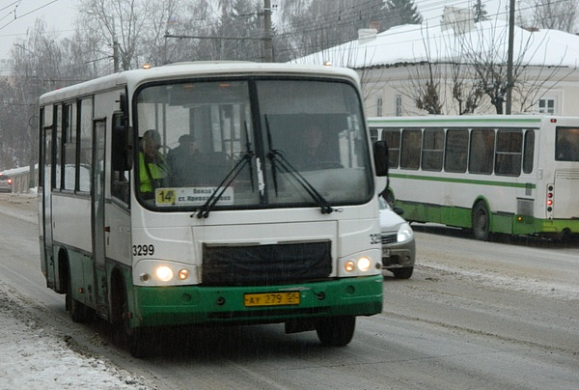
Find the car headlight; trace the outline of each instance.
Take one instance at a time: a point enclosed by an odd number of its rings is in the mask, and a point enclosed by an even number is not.
[[[413,237],[413,231],[409,224],[407,223],[403,223],[399,228],[397,234],[397,242],[401,242],[411,240]]]

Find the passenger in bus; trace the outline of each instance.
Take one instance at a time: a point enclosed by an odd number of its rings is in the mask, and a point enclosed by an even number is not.
[[[141,140],[139,154],[139,168],[140,192],[145,199],[153,199],[154,195],[154,189],[165,185],[165,181],[168,176],[169,170],[164,157],[159,151],[161,144],[161,139],[159,133],[155,130],[147,130],[144,134]]]
[[[303,134],[303,152],[299,154],[299,159],[297,166],[302,170],[326,169],[339,166],[340,165],[338,161],[333,162],[331,158],[327,154],[327,152],[324,146],[323,138],[323,132],[321,128],[312,124],[311,126],[307,127]]]
[[[171,174],[171,185],[176,186],[192,186],[196,184],[197,180],[197,173],[199,169],[200,153],[195,148],[195,138],[187,133],[179,138],[179,144],[180,145],[168,152],[167,159]]]

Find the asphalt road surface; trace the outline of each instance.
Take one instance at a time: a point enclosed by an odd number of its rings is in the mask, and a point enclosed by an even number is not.
[[[167,389],[448,389],[577,389],[579,379],[579,243],[566,244],[527,238],[507,241],[479,242],[456,230],[433,227],[415,226],[418,253],[416,271],[410,280],[397,280],[387,275],[384,282],[384,310],[381,315],[358,319],[354,340],[344,348],[325,348],[320,345],[314,332],[285,335],[282,325],[170,330],[159,333],[159,346],[154,357],[142,360],[132,358],[128,352],[110,343],[107,326],[101,323],[78,325],[67,319],[63,297],[46,288],[40,271],[38,231],[35,219],[35,201],[2,197],[0,201],[0,281],[21,296],[26,305],[23,309],[70,336],[76,346],[86,354],[101,357],[136,375],[143,377],[152,388]]]

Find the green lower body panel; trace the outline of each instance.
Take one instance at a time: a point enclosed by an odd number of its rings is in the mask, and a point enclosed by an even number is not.
[[[579,219],[541,219],[523,215],[518,215],[510,213],[492,213],[490,216],[489,226],[492,233],[499,233],[519,235],[561,235],[565,233],[569,233],[574,234],[579,233]],[[397,200],[396,205],[404,210],[403,217],[407,220],[413,222],[425,222],[438,223],[450,226],[465,228],[472,228],[472,209],[446,206],[424,204]]]
[[[133,326],[142,326],[146,327],[178,325],[227,323],[232,324],[250,324],[283,322],[292,319],[318,318],[332,316],[368,316],[381,313],[383,302],[383,276],[378,275],[370,277],[346,278],[320,282],[275,286],[211,287],[189,286],[155,287],[134,287],[134,301]],[[263,306],[247,306],[253,302],[246,301],[246,294],[261,294],[257,300],[262,299]],[[284,302],[284,297],[286,292],[297,292],[289,302]]]

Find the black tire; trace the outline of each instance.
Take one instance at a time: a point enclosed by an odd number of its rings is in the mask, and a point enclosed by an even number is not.
[[[133,357],[138,358],[144,358],[148,357],[152,355],[152,334],[144,329],[142,328],[134,328],[131,332],[129,339],[129,351]]]
[[[396,279],[410,279],[413,273],[414,267],[405,267],[407,268],[402,268],[392,269],[391,271]]]
[[[321,319],[315,328],[319,339],[323,346],[339,347],[347,345],[352,339],[354,334],[355,328],[356,317],[352,316],[345,316],[341,317],[332,317]]]
[[[151,342],[150,338],[145,336],[145,330],[139,327],[133,328],[130,327],[130,321],[128,300],[127,291],[124,284],[121,279],[121,276],[117,275],[112,280],[112,301],[111,314],[112,336],[114,344],[119,347],[128,349],[132,356],[136,358],[143,358],[151,355],[150,348]]]
[[[130,329],[128,315],[128,302],[126,290],[119,275],[114,275],[111,279],[111,316],[110,320],[112,328],[112,334],[115,345],[125,347],[128,342],[129,338]]]
[[[483,241],[488,241],[490,234],[490,215],[487,207],[484,202],[477,202],[472,211],[472,223],[473,235],[475,239]]]

